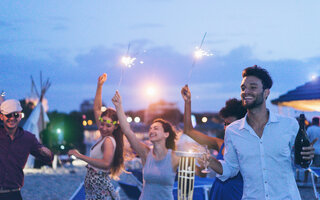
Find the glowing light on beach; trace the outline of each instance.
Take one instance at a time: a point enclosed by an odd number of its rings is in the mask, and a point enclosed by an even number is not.
[[[103,106],[101,108],[101,112],[105,112],[107,109],[107,107]]]
[[[83,126],[87,126],[87,122],[85,120],[82,122]]]
[[[130,123],[132,122],[132,117],[128,116],[130,117],[127,117],[127,122]]]
[[[138,123],[140,122],[140,117],[135,117],[134,120],[137,124]]]
[[[208,119],[207,117],[202,117],[202,122],[205,123],[209,120]]]
[[[93,121],[92,120],[88,120],[88,122],[87,122],[90,127],[93,123]]]
[[[59,134],[62,132],[60,128],[59,127],[56,131],[58,135]]]
[[[2,91],[1,94],[1,95],[3,98],[6,94],[6,92]]]
[[[200,59],[204,57],[205,56],[212,56],[213,54],[198,47],[197,46],[195,52],[194,50],[194,55],[195,59]]]
[[[126,67],[130,68],[134,65],[134,61],[137,59],[135,57],[125,56],[124,55],[121,59],[121,61]]]
[[[65,148],[65,146],[64,145],[60,145],[60,147],[63,151]]]

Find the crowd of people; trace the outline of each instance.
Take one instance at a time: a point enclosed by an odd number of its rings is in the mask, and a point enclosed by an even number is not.
[[[217,157],[209,156],[209,167],[217,173],[217,177],[212,185],[210,193],[210,199],[295,199],[301,199],[295,180],[292,157],[294,142],[299,126],[295,118],[285,117],[272,112],[266,107],[266,101],[269,95],[273,82],[267,70],[255,65],[244,69],[242,74],[241,91],[241,100],[231,99],[227,101],[225,107],[220,110],[219,114],[224,119],[225,131],[224,139],[209,136],[194,129],[191,123],[191,93],[187,85],[181,88],[181,94],[185,103],[184,118],[184,133],[199,143],[219,152]],[[120,199],[112,184],[110,179],[117,179],[124,170],[124,136],[126,137],[135,153],[139,156],[142,162],[143,184],[140,200],[161,199],[174,199],[172,191],[179,162],[179,157],[175,154],[177,137],[174,127],[167,121],[163,119],[156,119],[151,123],[148,137],[153,146],[150,147],[137,138],[135,134],[131,129],[125,114],[120,93],[116,91],[112,101],[116,109],[108,108],[102,112],[102,88],[107,78],[107,74],[103,74],[98,79],[96,94],[94,102],[94,115],[101,137],[91,148],[89,156],[84,155],[74,148],[67,153],[88,163],[85,181],[86,199]],[[53,155],[49,149],[40,144],[33,134],[23,130],[18,125],[21,119],[21,107],[19,101],[11,99],[3,102],[0,107],[0,119],[4,122],[0,129],[0,199],[22,199],[20,190],[23,185],[23,169],[30,153],[48,163],[52,162]],[[308,132],[309,136],[312,141],[310,146],[304,147],[301,153],[306,160],[314,160],[314,164],[319,165],[320,159],[320,151],[316,142],[319,135],[319,119],[313,122],[313,126],[309,127]]]

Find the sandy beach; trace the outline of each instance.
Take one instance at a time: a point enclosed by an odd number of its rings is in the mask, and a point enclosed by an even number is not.
[[[55,171],[51,168],[33,169],[25,169],[25,181],[24,186],[22,190],[22,196],[24,200],[68,200],[73,194],[84,179],[86,171],[85,163],[77,161],[79,162],[74,162],[74,166],[59,167]],[[315,199],[313,192],[312,187],[308,186],[309,187],[299,187],[300,193],[303,200],[311,200]],[[122,192],[120,191],[122,198],[120,199],[129,199],[124,196]]]

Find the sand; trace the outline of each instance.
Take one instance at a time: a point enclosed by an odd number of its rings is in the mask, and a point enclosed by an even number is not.
[[[68,200],[73,194],[79,186],[84,179],[86,172],[85,163],[80,161],[74,161],[74,166],[67,165],[64,167],[60,167],[55,170],[51,168],[46,167],[41,169],[24,169],[25,177],[25,181],[24,186],[22,190],[22,196],[24,200]],[[299,187],[300,193],[303,200],[315,200],[312,187],[310,185],[306,187]],[[128,199],[120,192],[122,199]],[[319,187],[317,191],[320,191]]]

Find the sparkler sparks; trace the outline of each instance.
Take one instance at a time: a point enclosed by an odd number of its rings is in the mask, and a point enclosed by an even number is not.
[[[3,98],[6,94],[6,92],[2,91],[1,94],[1,95]]]
[[[135,57],[125,56],[124,55],[121,59],[121,61],[126,67],[131,68],[135,63],[133,62],[137,59]]]
[[[206,51],[198,47],[197,46],[195,52],[194,50],[194,55],[195,59],[200,59],[205,56],[209,56],[207,57],[214,55],[208,51]]]

